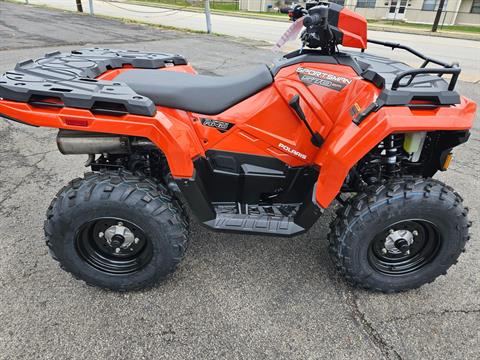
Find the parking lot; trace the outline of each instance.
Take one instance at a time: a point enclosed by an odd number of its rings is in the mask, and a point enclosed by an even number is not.
[[[62,156],[55,146],[55,129],[29,127],[0,119],[0,359],[214,359],[307,359],[477,359],[480,352],[480,214],[480,124],[478,119],[469,142],[458,149],[450,171],[436,175],[463,195],[473,221],[472,238],[458,264],[435,282],[408,293],[393,295],[375,294],[349,288],[336,273],[328,257],[326,234],[334,212],[330,208],[308,233],[292,239],[212,233],[193,222],[190,249],[175,275],[165,283],[147,291],[121,294],[88,287],[62,271],[50,257],[44,242],[43,223],[46,208],[57,191],[70,180],[83,174],[86,157]],[[269,63],[276,55],[269,51],[265,43],[225,37],[164,30],[59,11],[0,2],[0,72],[13,69],[17,62],[53,51],[95,46],[181,53],[202,74],[223,74],[259,63]],[[458,88],[461,93],[480,103],[480,87],[479,83],[461,82]]]

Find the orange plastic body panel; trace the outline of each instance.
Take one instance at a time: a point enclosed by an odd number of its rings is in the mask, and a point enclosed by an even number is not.
[[[106,72],[97,77],[97,80],[106,80],[111,81],[113,80],[123,72],[131,70],[133,68],[130,66],[124,66],[123,68],[115,69]],[[158,71],[172,71],[188,73],[192,74],[196,74],[196,72],[192,66],[190,65],[180,65],[176,66],[171,66],[163,68],[162,68]]]
[[[395,132],[442,130],[464,130],[472,128],[476,105],[464,97],[459,105],[432,109],[412,110],[407,107],[384,107],[371,115],[358,126],[353,123],[352,109],[361,111],[377,99],[380,90],[359,76],[348,66],[314,63],[302,63],[283,68],[276,76],[274,83],[251,97],[215,116],[206,116],[158,106],[155,117],[130,115],[118,116],[97,115],[83,109],[34,107],[28,104],[9,101],[0,101],[0,114],[34,125],[83,131],[110,133],[149,138],[165,153],[172,175],[176,178],[191,178],[194,173],[193,160],[211,149],[274,157],[291,166],[317,165],[320,170],[315,197],[318,204],[324,208],[328,207],[338,193],[349,171],[363,156],[388,135]],[[320,148],[312,145],[309,132],[287,103],[297,93],[310,126],[326,140]],[[326,80],[334,78],[343,82],[343,88],[337,89],[322,85],[305,83],[299,78],[302,72],[308,74],[313,71],[324,75]],[[214,128],[202,125],[201,118],[225,121],[236,125],[226,132],[221,132]],[[98,79],[112,80],[128,68],[108,71]],[[166,68],[158,71],[179,71],[196,73],[189,65]],[[69,120],[82,120],[86,126],[73,126]]]
[[[310,142],[311,136],[307,129],[288,104],[289,100],[296,94],[300,95],[300,104],[313,130],[317,132],[326,140],[334,125],[343,114],[347,114],[355,102],[359,92],[364,91],[369,84],[360,79],[350,67],[346,66],[312,63],[284,67],[277,75],[274,84],[252,97],[216,116],[208,116],[212,119],[236,124],[228,133],[223,134],[212,128],[204,127],[200,122],[195,121],[197,133],[204,141],[205,150],[211,149],[235,152],[251,153],[259,155],[276,157],[291,166],[313,165],[319,149]],[[337,74],[352,80],[350,91],[337,92],[320,86],[306,86],[300,79],[297,71],[299,67],[328,72]],[[363,96],[361,103],[366,107],[373,101],[374,97]],[[279,144],[285,145],[305,156],[294,155]]]

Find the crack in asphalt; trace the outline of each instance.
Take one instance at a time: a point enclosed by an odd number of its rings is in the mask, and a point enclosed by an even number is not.
[[[406,316],[400,317],[394,317],[387,320],[382,321],[379,323],[388,323],[396,321],[402,321],[409,320],[416,317],[423,316],[442,316],[448,314],[480,314],[480,309],[446,309],[441,311],[436,311],[432,310],[430,311],[413,313]]]
[[[91,42],[58,42],[54,45],[44,44],[35,45],[31,45],[11,47],[0,47],[0,52],[16,50],[21,50],[41,48],[46,48],[56,46],[56,47],[79,46],[87,46],[91,44]],[[112,45],[123,44],[127,44],[132,43],[132,41],[116,40],[110,40],[112,41],[95,42],[95,46]],[[150,40],[142,40],[135,43],[138,44],[154,42],[158,42],[158,39],[154,39]]]
[[[394,347],[387,342],[375,328],[373,324],[366,318],[366,314],[361,311],[358,305],[358,297],[354,290],[344,284],[340,285],[333,279],[339,278],[339,275],[332,266],[328,266],[327,270],[329,274],[328,278],[331,282],[333,287],[336,289],[336,292],[350,310],[353,322],[366,336],[369,342],[383,355],[383,359],[390,360],[402,360],[402,356],[396,351]],[[328,215],[324,214],[326,220]]]
[[[374,327],[372,323],[368,320],[363,312],[359,308],[357,302],[358,298],[354,292],[347,289],[344,295],[347,306],[351,309],[354,319],[360,326],[369,339],[380,351],[384,357],[384,359],[390,360],[391,359],[398,360],[402,360],[401,355],[395,350],[393,346],[387,343],[387,342]]]
[[[356,294],[351,290],[347,289],[344,293],[345,302],[349,308],[350,308],[355,321],[364,332],[372,343],[378,348],[384,357],[386,359],[403,360],[402,356],[395,350],[393,346],[387,343],[387,342],[375,328],[372,322],[367,319],[365,314],[359,309],[357,300],[359,299]],[[446,309],[441,311],[433,311],[435,310],[414,313],[403,317],[395,317],[379,322],[381,324],[389,323],[397,321],[406,321],[416,317],[429,316],[442,316],[448,314],[480,314],[480,309]]]
[[[23,177],[11,190],[10,188],[8,195],[4,197],[4,198],[0,200],[0,205],[3,205],[4,202],[8,200],[15,194],[19,187],[23,185],[26,181],[31,176],[38,170],[41,170],[37,165],[44,160],[45,160],[47,154],[45,154],[37,161],[32,164],[27,165],[33,168],[30,172]]]
[[[226,59],[225,57],[221,64],[215,67],[212,71],[215,71],[219,69],[224,67],[227,63],[228,61],[233,60],[233,58],[227,57]]]
[[[24,155],[20,155],[23,156],[25,158],[41,155],[45,155],[59,151],[56,149],[54,150],[50,150],[45,152],[41,152]]]
[[[56,150],[51,150],[43,152],[34,153],[30,154],[21,154],[20,149],[14,148],[8,152],[22,165],[26,167],[31,169],[27,174],[20,179],[12,188],[7,190],[7,193],[4,198],[0,199],[0,207],[7,201],[13,197],[21,186],[27,182],[36,172],[45,171],[38,166],[41,162],[45,160],[48,154],[53,152]],[[6,127],[2,134],[2,138],[9,139],[12,137],[11,134],[13,132],[22,132],[22,129],[13,126],[7,121],[5,121]],[[41,156],[38,160],[32,163],[28,163],[27,159],[33,156]],[[2,207],[0,213],[3,215],[8,216]]]
[[[23,50],[40,48],[44,48],[49,47],[49,45],[41,44],[37,45],[27,45],[23,46],[7,47],[0,47],[0,52],[16,50]],[[86,42],[58,42],[58,43],[57,47],[70,46],[83,46],[87,44]]]

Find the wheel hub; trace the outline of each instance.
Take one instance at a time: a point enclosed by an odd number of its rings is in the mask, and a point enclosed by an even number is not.
[[[442,238],[438,230],[437,226],[430,222],[422,219],[410,219],[401,221],[392,224],[377,233],[370,243],[368,253],[369,261],[373,268],[382,273],[393,276],[411,273],[420,269],[431,261],[436,255],[441,246]]]
[[[410,246],[414,243],[414,233],[410,231],[405,229],[395,230],[391,229],[388,235],[385,240],[385,247],[386,253],[395,254],[408,254],[410,250]]]
[[[153,254],[152,243],[146,236],[144,231],[137,225],[127,220],[111,218],[98,218],[85,223],[77,234],[76,243],[76,247],[79,254],[85,261],[93,267],[103,272],[111,274],[128,274],[133,273],[143,268],[152,258]]]
[[[111,226],[107,229],[105,231],[104,235],[105,239],[109,246],[116,249],[124,249],[128,248],[135,243],[135,235],[128,227],[124,226],[122,222],[118,222],[118,224]]]

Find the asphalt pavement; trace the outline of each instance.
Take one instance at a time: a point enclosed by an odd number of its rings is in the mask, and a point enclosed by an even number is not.
[[[63,156],[56,150],[54,129],[34,128],[0,120],[0,359],[352,359],[477,359],[480,352],[480,275],[479,215],[480,133],[478,120],[469,142],[458,149],[451,170],[436,177],[455,187],[470,208],[472,238],[465,253],[447,275],[417,290],[397,295],[375,294],[349,288],[336,273],[328,257],[326,234],[334,212],[330,208],[308,233],[293,239],[212,233],[193,222],[191,244],[185,259],[173,277],[162,285],[147,291],[121,294],[88,287],[62,271],[50,257],[45,246],[42,227],[46,208],[56,192],[67,182],[84,173],[83,156]],[[53,51],[95,46],[181,53],[203,74],[222,74],[258,63],[270,63],[275,56],[265,48],[263,43],[232,38],[163,30],[64,12],[0,2],[0,72],[12,69],[17,62]],[[459,91],[480,103],[479,84],[460,82]]]

